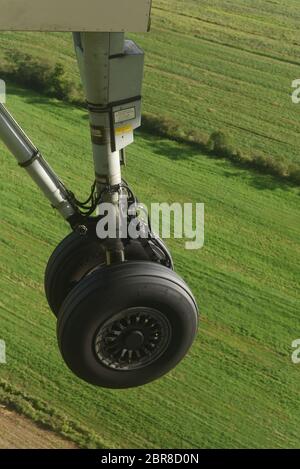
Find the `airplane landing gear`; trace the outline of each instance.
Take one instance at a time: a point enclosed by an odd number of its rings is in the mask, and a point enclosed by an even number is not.
[[[73,232],[62,241],[50,257],[45,274],[45,289],[48,302],[57,319],[57,331],[59,347],[66,364],[78,377],[94,385],[112,388],[124,388],[143,385],[167,373],[183,358],[191,346],[196,334],[198,317],[196,302],[188,286],[174,271],[172,258],[164,243],[151,232],[151,224],[139,220],[137,209],[135,214],[126,213],[125,222],[129,227],[133,218],[146,236],[124,236],[122,231],[123,199],[135,210],[137,200],[121,175],[121,166],[125,161],[125,148],[132,143],[134,130],[141,125],[141,99],[144,59],[144,53],[133,41],[125,39],[124,32],[91,32],[85,29],[80,32],[73,33],[74,44],[85,95],[89,118],[95,177],[90,196],[85,202],[80,202],[66,187],[4,106],[0,103],[0,137],[17,160],[20,167],[25,169],[52,205],[70,225]],[[112,220],[116,229],[114,234],[102,239],[98,234],[96,226],[103,221],[102,209],[108,204],[112,210]]]

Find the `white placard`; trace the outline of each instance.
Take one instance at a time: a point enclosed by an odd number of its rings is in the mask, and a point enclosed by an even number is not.
[[[119,111],[116,111],[114,114],[114,119],[116,124],[128,121],[136,118],[136,112],[135,107],[131,107],[131,108],[124,109]]]

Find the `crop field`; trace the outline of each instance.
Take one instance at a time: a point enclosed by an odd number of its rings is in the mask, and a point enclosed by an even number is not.
[[[176,143],[141,135],[129,150],[129,163],[125,174],[143,202],[157,201],[206,202],[206,246],[201,251],[186,251],[181,240],[170,241],[178,272],[190,283],[201,308],[202,320],[198,338],[187,359],[164,379],[142,388],[120,392],[94,388],[76,379],[63,364],[56,346],[55,320],[46,303],[43,292],[43,272],[46,261],[54,247],[67,232],[67,228],[56,213],[51,210],[27,176],[1,146],[1,168],[0,194],[1,200],[1,240],[0,313],[1,335],[7,342],[8,364],[0,366],[0,399],[11,402],[34,419],[41,420],[75,439],[78,444],[117,447],[299,447],[299,369],[291,361],[291,341],[300,336],[299,323],[300,298],[296,294],[299,261],[299,190],[282,186],[271,178],[235,168],[226,160],[214,160]],[[39,146],[66,183],[78,193],[87,194],[92,175],[86,120],[83,111],[20,89],[10,88],[8,105]]]
[[[24,172],[1,144],[0,211],[0,338],[7,342],[7,365],[0,365],[0,401],[67,437],[82,447],[137,448],[238,448],[299,448],[299,377],[300,365],[291,364],[292,341],[300,337],[299,315],[300,297],[298,289],[300,256],[299,189],[257,172],[237,168],[224,159],[214,159],[189,146],[141,132],[128,150],[128,166],[123,174],[143,202],[205,202],[205,247],[198,251],[185,251],[183,240],[168,240],[178,271],[190,285],[200,306],[201,322],[198,337],[187,358],[166,377],[142,388],[118,391],[96,388],[79,381],[64,365],[56,345],[56,321],[45,300],[43,288],[43,275],[46,262],[57,244],[68,232],[68,227],[50,207]],[[252,153],[256,151],[299,163],[299,107],[291,103],[291,83],[299,74],[299,15],[296,1],[228,0],[154,0],[152,34],[135,36],[147,53],[144,99],[144,110],[155,114],[174,117],[187,129],[196,128],[205,134],[221,128],[231,135],[234,146]],[[67,185],[82,199],[89,193],[93,172],[87,118],[83,110],[8,83],[8,107]],[[25,48],[30,54],[63,62],[70,79],[78,81],[70,36],[63,34],[2,33],[0,37],[0,62],[6,51]]]
[[[153,0],[152,34],[132,35],[146,51],[146,71],[144,89],[144,110],[159,115],[164,115],[179,121],[185,130],[195,129],[206,134],[222,128],[230,137],[234,147],[251,154],[257,153],[300,164],[299,152],[300,140],[300,105],[293,104],[291,99],[292,81],[299,78],[299,47],[300,43],[299,28],[300,17],[298,0],[284,0],[272,2],[264,0]],[[60,62],[64,65],[68,78],[78,84],[78,76],[70,34],[60,33],[1,33],[0,38],[0,57],[8,51],[22,50],[41,58]]]

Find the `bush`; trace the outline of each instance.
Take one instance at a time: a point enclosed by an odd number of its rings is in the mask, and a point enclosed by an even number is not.
[[[187,143],[199,147],[203,150],[207,151],[207,137],[195,129],[191,130],[186,130],[181,127],[180,123],[176,121],[171,118],[164,116],[159,117],[155,115],[145,112],[147,113],[143,113],[142,120],[142,126],[143,130],[149,133],[163,137],[183,143]]]
[[[251,155],[246,154],[239,149],[231,156],[233,156],[232,160],[239,164],[246,165],[251,165],[253,162],[253,157],[249,156]]]
[[[300,169],[299,165],[292,163],[289,167],[289,179],[294,183],[298,185],[300,185]]]
[[[173,139],[182,139],[182,130],[179,124],[175,121],[170,118],[164,116],[158,117],[152,114],[144,113],[143,116],[143,128],[149,132],[154,134]]]
[[[214,131],[210,136],[208,141],[207,146],[208,151],[214,154],[215,156],[231,158],[234,156],[234,150],[230,144],[229,141],[229,137],[222,131]]]
[[[51,63],[50,61],[37,59],[30,55],[18,51],[14,52],[10,52],[6,54],[6,59],[3,65],[2,64],[1,74],[4,78],[9,79],[15,83],[43,94],[47,96],[70,102],[74,102],[77,97],[77,91],[75,85],[66,78],[63,65],[57,63],[55,64]]]

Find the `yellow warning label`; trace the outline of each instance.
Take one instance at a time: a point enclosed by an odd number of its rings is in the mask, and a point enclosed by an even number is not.
[[[130,125],[125,125],[127,126],[123,126],[115,129],[115,133],[118,135],[128,133],[133,131],[133,127]]]

